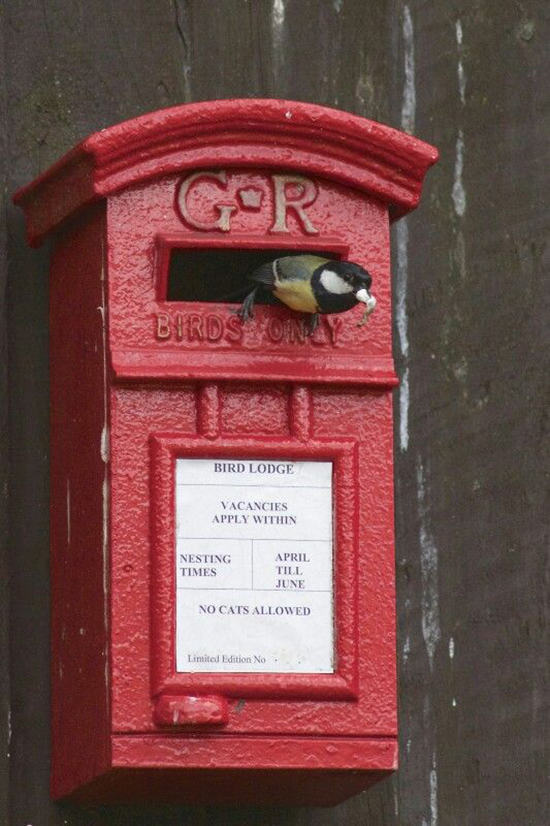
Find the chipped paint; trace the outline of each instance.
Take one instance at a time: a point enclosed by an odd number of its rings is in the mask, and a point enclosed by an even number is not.
[[[412,19],[409,7],[405,5],[403,11],[402,33],[404,45],[404,70],[405,76],[402,107],[401,122],[402,129],[413,134],[415,126],[416,104],[415,73],[414,32]]]
[[[397,268],[396,291],[396,320],[400,349],[403,356],[407,359],[409,350],[408,329],[407,306],[408,270],[408,224],[406,219],[402,219],[397,225],[396,229],[397,243]]]
[[[71,538],[71,504],[70,485],[70,481],[71,480],[67,479],[66,486],[66,511],[67,533],[67,546],[70,546]]]
[[[105,244],[102,235],[101,292],[101,299],[102,303],[99,309],[102,321],[103,390],[104,422],[100,439],[100,454],[105,464],[104,477],[102,485],[102,546],[104,609],[104,616],[105,638],[109,640],[109,603],[108,594],[109,572],[109,488],[108,465],[108,410],[107,355],[106,302]],[[110,701],[109,678],[109,654],[108,645],[105,647],[105,686],[108,708]]]
[[[430,826],[437,826],[438,822],[438,781],[436,759],[436,755],[434,750],[432,761],[432,768],[429,775],[430,791]]]
[[[406,663],[408,659],[410,652],[411,647],[410,638],[411,637],[407,636],[403,648],[403,663]]]
[[[284,32],[285,16],[285,4],[284,0],[274,0],[273,2],[271,18],[273,42],[274,49],[276,50],[282,46],[282,41]]]
[[[534,19],[530,19],[524,17],[516,27],[516,34],[519,38],[525,42],[530,42],[533,38],[535,34],[536,28],[536,24]]]
[[[183,57],[182,62],[182,69],[184,88],[184,100],[188,101],[192,100],[191,82],[191,72],[192,68],[191,55],[191,46],[188,34],[189,28],[189,22],[187,19],[187,13],[184,7],[177,0],[173,0],[176,33],[181,45],[182,53]]]
[[[454,258],[460,281],[465,282],[467,275],[466,250],[462,221],[465,214],[467,203],[466,192],[463,179],[465,156],[465,144],[463,128],[460,127],[456,138],[454,172],[452,191],[452,199],[457,223],[455,232],[456,240]],[[464,37],[461,19],[457,19],[455,25],[456,42],[458,54],[457,71],[458,90],[460,99],[460,108],[463,109],[466,103],[466,75],[462,59],[463,41]],[[468,377],[468,364],[466,358],[462,357],[457,364],[453,365],[452,371],[457,381],[465,385]]]
[[[285,60],[284,56],[285,52],[284,46],[285,34],[285,0],[273,0],[271,15],[272,58],[274,81],[279,83],[285,64]],[[284,115],[289,120],[292,116],[292,112],[288,112]]]
[[[421,576],[422,584],[421,615],[422,631],[430,666],[430,670],[433,669],[433,661],[436,648],[441,639],[439,604],[438,563],[438,551],[430,531],[429,520],[429,513],[426,490],[426,483],[424,467],[420,459],[417,465],[417,487],[419,526]]]
[[[372,110],[375,105],[375,88],[366,66],[359,75],[357,79],[355,90],[355,98],[359,107],[358,111],[362,114],[368,115]]]
[[[466,194],[463,182],[463,178],[465,147],[463,128],[460,128],[457,136],[455,148],[455,158],[454,177],[452,193],[453,202],[456,215],[460,218],[464,216],[466,208]],[[463,43],[463,32],[461,20],[457,19],[455,26],[458,55],[457,71],[458,87],[461,104],[464,107],[466,103],[466,76],[461,54]]]
[[[403,219],[397,224],[396,231],[397,261],[396,296],[396,320],[400,350],[403,358],[403,366],[399,389],[399,449],[404,452],[409,448],[409,422],[410,378],[408,362],[409,349],[407,307],[408,271],[408,247],[409,235],[407,219]],[[405,5],[403,11],[402,33],[404,48],[404,81],[401,116],[401,125],[404,131],[414,132],[416,110],[414,32],[412,19],[409,7]]]
[[[405,452],[408,448],[409,438],[408,424],[410,400],[409,385],[409,368],[407,367],[403,372],[400,382],[399,391],[399,444],[401,451]]]
[[[458,361],[452,368],[455,378],[460,382],[465,382],[467,379],[469,370],[469,366],[466,357],[462,356]]]
[[[399,345],[403,359],[403,370],[399,390],[399,446],[401,451],[408,450],[409,436],[409,379],[408,356],[409,352],[407,302],[408,274],[408,225],[406,219],[402,219],[397,225],[396,230],[397,262],[397,270],[395,291],[396,297],[396,321]]]
[[[452,197],[456,215],[463,218],[466,210],[466,194],[463,182],[464,156],[465,148],[463,130],[460,129],[456,140],[454,180],[452,192]]]
[[[100,446],[100,452],[101,458],[104,463],[108,463],[109,459],[109,434],[107,425],[105,424],[102,430]]]
[[[462,60],[460,55],[463,39],[463,31],[461,22],[459,18],[456,22],[456,38],[459,51],[458,68],[457,66],[458,76],[458,83],[461,102],[464,106],[466,102],[465,93],[466,95],[466,76]]]

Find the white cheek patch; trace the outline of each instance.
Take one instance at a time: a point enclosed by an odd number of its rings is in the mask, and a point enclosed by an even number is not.
[[[320,278],[320,282],[324,289],[333,294],[344,294],[353,292],[353,289],[350,284],[346,282],[336,273],[328,269],[324,269],[321,274]]]

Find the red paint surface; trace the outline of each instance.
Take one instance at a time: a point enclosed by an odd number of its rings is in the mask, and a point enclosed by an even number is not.
[[[109,469],[101,450],[102,434],[107,419],[105,384],[105,338],[102,323],[103,294],[107,284],[103,279],[102,247],[106,229],[104,208],[58,236],[51,260],[50,301],[50,374],[51,416],[50,459],[51,472],[50,491],[51,641],[52,735],[51,777],[53,790],[82,785],[109,769],[111,749],[109,657],[108,542],[104,542],[104,483]]]
[[[31,242],[67,221],[57,240],[51,268],[52,452],[52,575],[53,795],[75,794],[100,800],[123,796],[173,799],[177,792],[188,801],[269,801],[284,793],[289,802],[332,804],[368,785],[396,767],[396,709],[391,388],[395,381],[391,357],[389,218],[416,205],[423,175],[437,153],[429,146],[374,123],[317,106],[276,101],[230,101],[191,105],[148,115],[93,136],[15,197],[26,211]],[[174,666],[173,499],[172,464],[176,455],[330,459],[335,462],[336,565],[335,570],[337,671],[332,675],[177,675]],[[254,319],[243,328],[228,304],[165,301],[169,247],[331,249],[369,268],[378,305],[367,326],[359,328],[360,308],[325,320],[313,340],[300,337],[295,314],[283,307],[258,306]],[[230,231],[201,232],[184,220],[176,202],[178,187],[191,170],[226,169],[228,182],[222,193],[199,180],[189,202],[195,220],[211,224],[218,214],[213,195],[232,208]],[[273,232],[276,210],[273,173],[296,172],[313,180],[317,195],[306,211],[310,229],[293,208],[285,216],[289,232]],[[69,221],[72,212],[103,196],[107,209],[88,208]],[[252,193],[252,205],[239,203],[241,191]]]
[[[30,243],[35,244],[69,215],[83,205],[108,196],[129,186],[175,172],[228,167],[271,168],[296,171],[336,181],[362,191],[387,204],[393,217],[399,217],[418,205],[424,173],[437,159],[437,149],[408,135],[370,120],[329,108],[301,102],[280,100],[246,99],[196,103],[157,111],[117,125],[90,136],[28,186],[18,191],[15,199],[25,209]]]

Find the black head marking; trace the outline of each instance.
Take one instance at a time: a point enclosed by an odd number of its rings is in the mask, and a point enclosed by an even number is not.
[[[355,294],[360,290],[369,291],[372,280],[370,274],[360,266],[351,262],[341,261],[328,261],[316,269],[312,279],[312,287],[321,313],[334,313],[343,312],[352,308],[359,302]]]
[[[326,266],[335,272],[352,286],[355,291],[362,289],[370,290],[372,282],[372,278],[366,269],[352,262],[344,261],[335,261]]]

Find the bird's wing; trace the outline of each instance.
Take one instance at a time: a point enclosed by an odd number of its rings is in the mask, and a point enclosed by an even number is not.
[[[284,256],[264,264],[259,267],[248,276],[249,280],[268,288],[272,289],[276,283],[286,280],[308,280],[319,266],[327,263],[328,259],[310,255],[299,255],[297,256]]]
[[[252,272],[248,277],[251,281],[268,288],[272,288],[274,286],[276,278],[276,261],[272,261],[262,265]]]
[[[309,280],[313,274],[319,267],[328,263],[328,259],[312,255],[300,255],[298,256],[290,256],[277,259],[277,272],[279,280]]]

